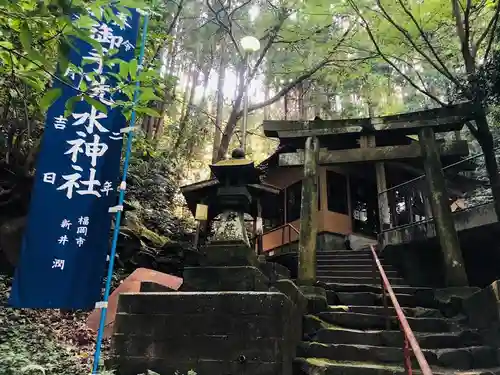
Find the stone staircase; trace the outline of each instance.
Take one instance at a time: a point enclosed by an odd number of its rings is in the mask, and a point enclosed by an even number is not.
[[[304,340],[299,346],[298,357],[295,361],[295,374],[321,375],[347,374],[368,375],[404,374],[403,336],[400,331],[394,308],[389,309],[391,317],[387,330],[381,287],[373,277],[373,263],[369,249],[357,251],[330,251],[317,253],[317,280],[328,285],[328,310],[305,316],[304,321]],[[475,331],[467,328],[464,316],[445,317],[439,308],[432,289],[409,287],[397,273],[395,269],[381,259],[385,270],[398,300],[434,374],[461,374],[465,375],[492,374],[500,374],[500,366],[497,349],[484,345],[481,336]],[[412,354],[413,372],[419,374],[419,366]],[[387,306],[392,306],[390,299]]]

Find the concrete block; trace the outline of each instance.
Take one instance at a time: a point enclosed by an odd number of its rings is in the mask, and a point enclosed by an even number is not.
[[[255,250],[247,246],[244,242],[238,241],[213,241],[201,250],[202,257],[199,263],[203,266],[252,266],[256,267],[259,265],[258,258],[255,252]]]
[[[230,267],[191,267],[185,268],[183,274],[184,282],[181,290],[186,291],[267,291],[270,285],[269,281],[259,269],[255,267],[245,266],[232,266]]]
[[[168,375],[178,373],[183,375],[187,374],[189,370],[193,370],[199,375],[280,375],[291,374],[291,371],[285,372],[285,367],[282,363],[276,362],[265,363],[261,362],[253,362],[245,360],[231,362],[223,361],[206,360],[202,359],[183,362],[177,361],[171,361],[160,358],[138,357],[114,357],[109,362],[113,368],[117,370],[116,375],[135,375],[145,373],[148,369],[156,372],[162,375]]]
[[[119,300],[118,312],[125,313],[150,315],[189,314],[197,314],[202,315],[206,314],[233,315],[248,315],[273,316],[283,311],[292,307],[292,303],[283,293],[257,292],[248,291],[250,292],[180,292],[158,293],[136,293],[122,294]]]

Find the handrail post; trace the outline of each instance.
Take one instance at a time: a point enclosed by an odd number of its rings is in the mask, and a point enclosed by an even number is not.
[[[282,235],[281,245],[283,246],[285,245],[284,240],[285,242],[285,231],[286,225],[287,224],[283,225],[281,229]]]

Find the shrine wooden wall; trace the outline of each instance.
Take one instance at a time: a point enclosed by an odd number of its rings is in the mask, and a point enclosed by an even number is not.
[[[319,167],[319,188],[320,210],[318,213],[318,233],[333,233],[342,236],[352,233],[352,221],[350,216],[334,212],[328,211],[327,185],[326,170],[334,170],[340,173],[340,168],[324,167]],[[303,179],[303,168],[293,168],[276,168],[269,170],[267,175],[264,181],[281,189],[288,187]],[[263,239],[263,249],[265,252],[284,245],[298,241],[298,233],[286,225],[264,233]],[[289,223],[298,231],[300,230],[300,220],[294,220]]]

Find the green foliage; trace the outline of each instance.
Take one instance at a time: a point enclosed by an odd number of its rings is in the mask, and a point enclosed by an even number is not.
[[[58,324],[57,320],[51,323],[50,318],[54,318],[56,314],[49,316],[49,325],[46,319],[42,320],[36,319],[37,312],[28,310],[13,309],[2,307],[0,310],[0,374],[5,375],[36,374],[55,375],[81,375],[88,373],[88,369],[75,354],[75,348],[58,342],[53,335],[52,329]],[[6,277],[0,275],[0,304],[5,304],[7,300],[7,293],[9,281]]]
[[[155,148],[154,144],[143,136],[139,135],[134,138],[134,144],[127,181],[127,200],[134,202],[138,210],[138,215],[142,222],[147,228],[170,238],[175,237],[179,224],[172,212],[172,208],[176,203],[176,199],[179,192],[178,182],[182,171],[169,159],[165,153]]]

